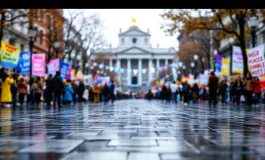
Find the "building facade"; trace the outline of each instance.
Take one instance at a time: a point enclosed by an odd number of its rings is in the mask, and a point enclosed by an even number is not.
[[[128,87],[137,87],[148,86],[151,81],[154,80],[158,73],[151,72],[151,68],[157,68],[161,66],[165,66],[169,65],[173,63],[173,59],[176,55],[176,51],[173,47],[169,48],[153,48],[150,41],[151,35],[147,29],[147,33],[136,26],[131,26],[128,30],[124,32],[120,29],[120,33],[118,34],[119,38],[119,43],[117,48],[101,49],[96,50],[91,57],[92,60],[97,58],[99,55],[107,58],[109,62],[108,61],[109,66],[120,68],[124,68],[126,71],[130,70],[133,72],[126,72],[118,73],[117,79],[123,87],[127,86]],[[147,70],[142,71],[146,68]],[[107,55],[103,56],[102,55]]]

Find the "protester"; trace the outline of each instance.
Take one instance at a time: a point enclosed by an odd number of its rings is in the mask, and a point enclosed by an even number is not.
[[[29,81],[29,80],[26,81],[27,85],[27,104],[31,103],[31,92],[30,88],[31,88]]]
[[[183,90],[184,103],[185,107],[189,102],[190,90],[190,86],[187,81],[185,81],[182,86]]]
[[[110,90],[107,84],[105,82],[103,89],[102,90],[103,100],[105,103],[108,102],[110,91]]]
[[[56,105],[56,100],[58,100],[58,106],[61,107],[62,107],[61,102],[61,97],[62,93],[64,90],[64,84],[59,71],[57,71],[55,77],[53,79],[53,83],[54,99],[53,104],[54,108]]]
[[[46,97],[46,102],[47,106],[51,106],[52,97],[53,91],[53,83],[52,74],[49,74],[49,75],[46,81],[46,88],[45,91],[46,89],[45,93]]]
[[[76,96],[78,93],[78,87],[74,79],[71,83],[72,87],[72,88],[74,92],[72,96],[73,98],[73,102],[76,103]]]
[[[13,107],[17,107],[17,97],[18,89],[17,80],[16,81],[13,77],[14,80],[14,82],[11,86],[12,101],[12,103]],[[16,76],[12,76],[14,77]],[[17,77],[15,78],[17,79]]]
[[[8,103],[12,103],[11,85],[14,83],[14,79],[13,79],[11,74],[4,73],[2,79],[2,89],[1,98],[1,102],[4,107],[9,107],[12,106]]]
[[[100,100],[100,88],[98,82],[95,83],[97,84],[95,84],[93,89],[94,103],[98,103]]]
[[[226,81],[223,79],[220,84],[219,92],[219,96],[220,95],[222,100],[222,104],[225,104],[226,103],[226,99],[227,87],[228,87]]]
[[[21,107],[22,107],[24,103],[25,96],[27,93],[27,89],[28,85],[24,80],[24,78],[20,78],[20,80],[18,84],[19,101]]]
[[[171,92],[173,103],[177,103],[178,102],[177,98],[178,94],[178,86],[175,81],[172,81],[172,84],[170,86]]]
[[[114,96],[115,88],[114,81],[112,80],[110,81],[111,85],[110,83],[110,88],[109,92],[110,90],[110,95],[111,103],[114,103],[114,98],[115,100]]]
[[[31,91],[32,89],[35,98],[36,106],[37,107],[39,107],[39,105],[41,101],[41,97],[42,93],[43,83],[41,81],[40,77],[37,77],[35,82],[32,86]]]
[[[237,74],[236,79],[234,86],[235,89],[234,89],[236,97],[236,104],[239,105],[240,103],[241,95],[244,89],[243,82],[239,74],[238,76]]]
[[[78,96],[80,104],[82,101],[83,103],[83,95],[85,90],[85,86],[82,80],[80,80],[77,91],[78,91]]]
[[[199,97],[199,88],[197,83],[195,83],[191,89],[192,95],[192,97],[193,103],[197,103],[197,101]]]
[[[219,87],[218,80],[218,78],[216,77],[214,72],[212,71],[209,78],[208,82],[209,92],[209,106],[211,107],[213,103],[214,108],[216,106],[217,102],[217,91]]]
[[[93,92],[93,87],[90,87],[89,90],[89,98],[88,98],[90,102],[93,102],[94,101]]]
[[[150,88],[148,92],[147,94],[148,95],[146,95],[148,100],[152,100],[153,98],[153,94]]]
[[[230,102],[233,103],[235,102],[235,92],[236,94],[235,87],[235,81],[237,80],[233,79],[230,79],[229,90],[230,98]]]
[[[64,99],[64,100],[67,105],[71,105],[69,104],[73,101],[73,97],[72,96],[74,92],[72,88],[71,81],[72,80],[67,80],[65,84]]]
[[[255,101],[254,102],[256,105],[260,103],[261,101],[261,89],[260,82],[258,77],[254,77],[254,85],[253,86],[254,90],[253,91],[255,95]]]
[[[253,105],[252,104],[252,98],[254,87],[253,89],[254,83],[254,81],[250,73],[247,73],[246,78],[245,82],[244,80],[244,84],[246,91],[245,93],[246,97],[245,95],[246,99],[246,104],[249,106]]]

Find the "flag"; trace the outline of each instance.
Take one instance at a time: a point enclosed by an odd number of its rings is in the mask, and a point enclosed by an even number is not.
[[[136,19],[134,18],[132,18],[132,22],[135,23],[136,23]]]

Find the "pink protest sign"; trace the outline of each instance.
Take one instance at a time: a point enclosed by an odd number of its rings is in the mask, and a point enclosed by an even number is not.
[[[54,60],[49,60],[51,61],[47,64],[48,70],[48,74],[52,74],[54,76],[56,73],[56,71],[59,71],[59,59],[52,59]]]
[[[71,80],[72,68],[70,66],[67,71],[66,78],[67,79]]]
[[[44,76],[45,74],[45,54],[32,54],[32,76]]]

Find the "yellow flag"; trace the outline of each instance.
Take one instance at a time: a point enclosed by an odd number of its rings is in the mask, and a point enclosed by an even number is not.
[[[132,18],[132,22],[135,23],[136,23],[136,19],[134,18]]]
[[[229,72],[230,60],[223,58],[222,59],[222,75],[227,76],[229,75]]]

